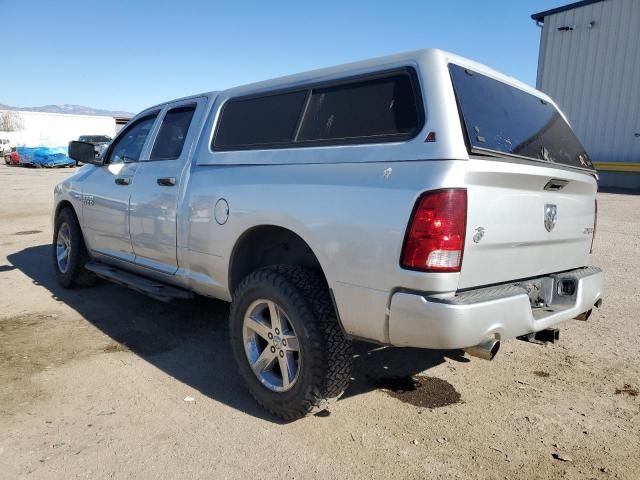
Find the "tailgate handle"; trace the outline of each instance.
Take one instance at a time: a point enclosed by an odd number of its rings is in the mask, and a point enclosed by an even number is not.
[[[544,188],[545,190],[554,191],[558,191],[564,188],[569,182],[568,180],[554,179],[550,179],[547,183]]]

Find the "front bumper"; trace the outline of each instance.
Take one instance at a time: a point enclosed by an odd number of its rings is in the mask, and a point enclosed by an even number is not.
[[[389,337],[391,345],[439,349],[457,349],[475,346],[490,338],[503,340],[550,328],[566,320],[574,318],[590,309],[603,297],[604,275],[598,267],[586,267],[536,279],[544,288],[547,301],[544,306],[533,308],[528,294],[522,283],[496,286],[461,292],[450,298],[440,298],[410,293],[397,292],[392,296],[389,317]],[[560,294],[561,284],[571,283],[574,287],[570,295],[565,291]]]

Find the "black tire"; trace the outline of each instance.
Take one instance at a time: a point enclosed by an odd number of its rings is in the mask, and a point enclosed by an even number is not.
[[[84,266],[90,259],[84,241],[83,235],[74,211],[70,208],[64,208],[58,214],[55,221],[52,245],[52,258],[53,268],[58,281],[64,288],[80,288],[92,286],[96,281],[96,276],[91,272],[85,269]],[[70,238],[70,250],[68,255],[67,268],[63,271],[60,267],[57,256],[57,245],[58,233],[64,225],[68,225],[68,230]]]
[[[322,276],[312,270],[303,267],[282,265],[264,268],[247,276],[234,293],[230,316],[230,333],[233,350],[240,374],[252,395],[259,404],[274,415],[288,421],[294,420],[316,411],[324,410],[344,393],[350,380],[353,358],[351,343],[345,336],[338,322],[328,288]],[[260,299],[267,299],[274,302],[286,312],[288,321],[295,331],[299,342],[300,363],[297,378],[288,391],[276,392],[263,385],[251,368],[245,349],[243,330],[244,317],[251,304]]]

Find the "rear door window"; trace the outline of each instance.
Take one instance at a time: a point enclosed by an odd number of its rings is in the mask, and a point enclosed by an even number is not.
[[[171,160],[178,159],[181,155],[187,134],[196,108],[195,104],[170,109],[166,114],[159,129],[150,158],[150,160]]]
[[[568,124],[553,105],[538,97],[500,81],[454,64],[450,64],[449,69],[471,151],[500,153],[584,168],[593,168],[591,161],[580,142]]]

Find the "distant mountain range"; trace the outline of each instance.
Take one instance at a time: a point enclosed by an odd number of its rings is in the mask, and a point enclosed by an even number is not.
[[[123,111],[114,111],[99,109],[78,105],[67,104],[59,105],[48,105],[37,107],[15,107],[3,104],[0,104],[0,110],[6,110],[53,113],[66,114],[89,115],[119,117],[133,117],[134,113]]]

